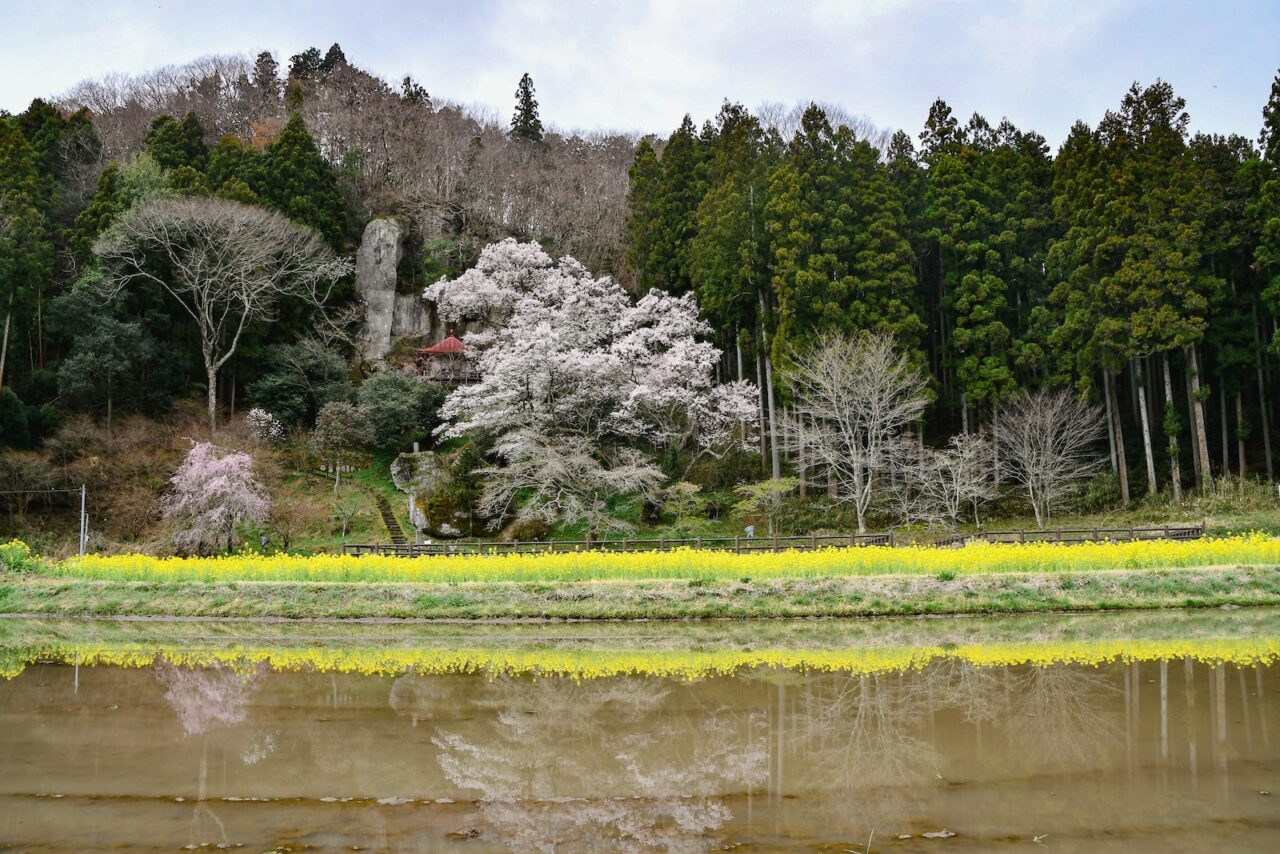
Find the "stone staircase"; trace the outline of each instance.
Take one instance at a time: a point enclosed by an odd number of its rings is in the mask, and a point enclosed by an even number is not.
[[[390,537],[391,544],[407,544],[407,539],[399,523],[394,514],[388,498],[382,492],[376,492],[375,497],[379,512]]]

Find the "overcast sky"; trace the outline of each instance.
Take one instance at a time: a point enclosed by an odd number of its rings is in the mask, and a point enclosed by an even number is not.
[[[932,99],[942,96],[962,118],[977,110],[995,123],[1002,115],[1058,144],[1077,117],[1094,124],[1134,80],[1167,79],[1187,101],[1194,129],[1256,137],[1263,107],[1280,59],[1280,2],[1177,2],[1170,0],[911,2],[904,0],[826,0],[551,2],[536,0],[278,2],[274,0],[175,0],[75,2],[0,0],[0,108],[20,112],[33,97],[59,94],[81,79],[113,72],[137,73],[207,54],[273,51],[282,64],[303,48],[340,42],[350,62],[393,81],[411,73],[433,96],[489,106],[509,115],[517,80],[527,70],[535,81],[543,121],[563,128],[671,131],[686,111],[700,121],[713,115],[725,97],[753,106],[765,101],[817,100],[838,103],[884,127],[919,131]]]

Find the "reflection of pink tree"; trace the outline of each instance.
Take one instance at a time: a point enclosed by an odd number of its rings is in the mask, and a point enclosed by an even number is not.
[[[263,669],[241,672],[223,668],[196,669],[179,667],[161,659],[156,665],[156,677],[167,689],[165,698],[173,708],[187,735],[203,734],[215,725],[236,725],[245,720],[249,700]]]
[[[262,665],[252,671],[240,672],[225,668],[181,668],[160,658],[155,665],[156,679],[167,688],[165,698],[174,710],[186,736],[201,735],[201,750],[197,781],[196,805],[193,813],[191,829],[191,845],[200,845],[211,839],[213,826],[221,838],[221,847],[229,844],[223,823],[209,807],[207,797],[208,767],[208,732],[216,726],[234,726],[246,720],[248,703],[266,666]],[[251,751],[253,762],[261,758]]]

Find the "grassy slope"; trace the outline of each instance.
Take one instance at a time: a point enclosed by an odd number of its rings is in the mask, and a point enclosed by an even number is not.
[[[739,581],[584,581],[579,582],[408,584],[239,582],[121,582],[0,575],[0,614],[326,618],[601,619],[638,619],[824,617],[966,613],[1000,613],[1261,605],[1280,605],[1280,569],[1273,567],[1213,568],[976,576],[877,576]]]

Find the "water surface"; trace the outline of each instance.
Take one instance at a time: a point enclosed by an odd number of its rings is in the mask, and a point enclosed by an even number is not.
[[[144,851],[225,846],[251,850],[538,851],[867,851],[978,851],[1045,847],[1065,851],[1274,851],[1280,836],[1280,777],[1280,615],[1266,611],[1076,617],[741,624],[573,626],[384,626],[0,621],[0,821],[0,848],[27,851]]]

